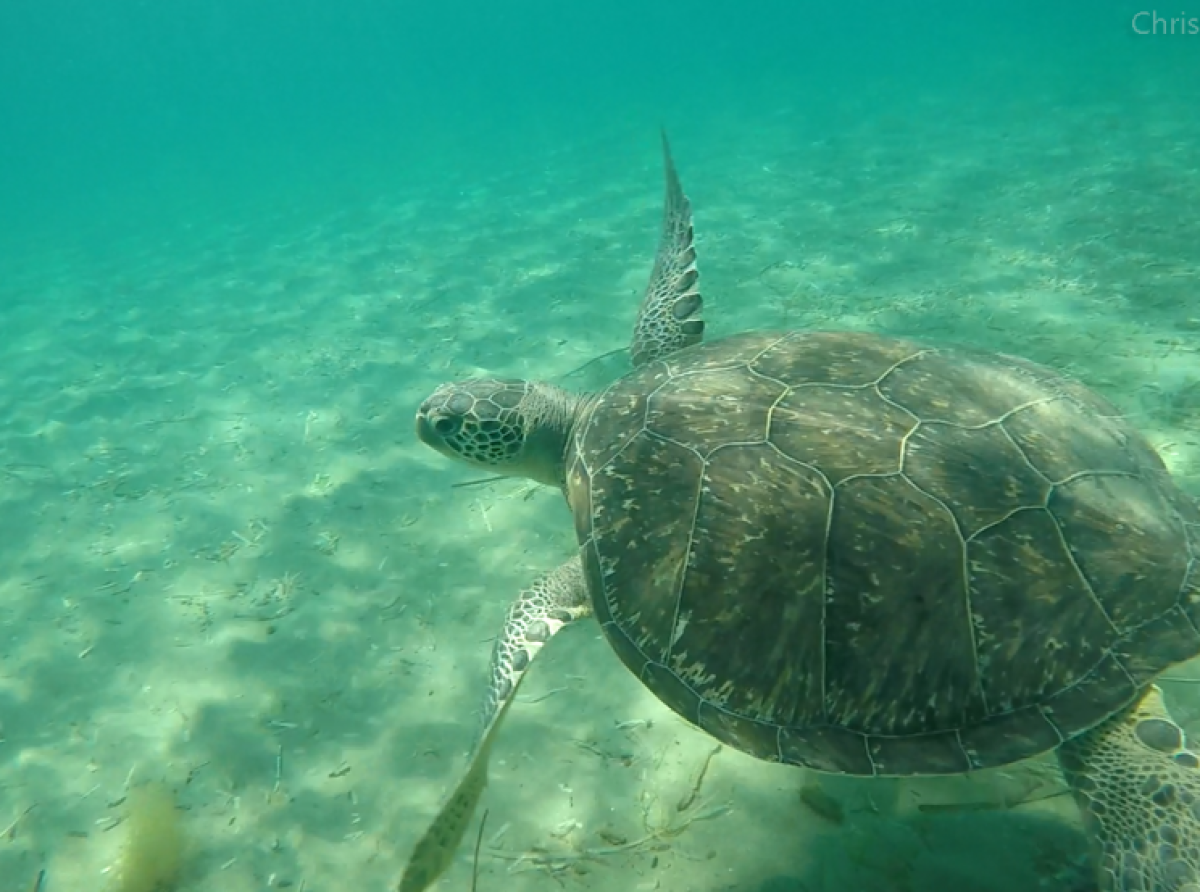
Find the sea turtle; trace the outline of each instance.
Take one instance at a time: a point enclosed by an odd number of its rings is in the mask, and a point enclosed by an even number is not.
[[[518,596],[494,647],[482,729],[464,777],[413,853],[399,890],[425,890],[448,864],[484,788],[489,749],[518,685],[539,649],[566,624],[593,614],[619,659],[671,709],[721,742],[764,759],[855,776],[962,774],[1055,751],[1093,844],[1102,892],[1200,892],[1200,765],[1152,681],[1167,668],[1200,653],[1200,508],[1174,484],[1153,448],[1103,398],[1048,368],[1013,357],[849,331],[751,332],[704,344],[691,215],[664,137],[666,208],[657,259],[631,342],[632,371],[598,394],[576,395],[540,382],[475,379],[439,387],[416,412],[416,435],[435,450],[490,472],[529,478],[561,488],[574,515],[579,552]]]

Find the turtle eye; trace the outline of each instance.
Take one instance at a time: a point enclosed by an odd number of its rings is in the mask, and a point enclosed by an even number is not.
[[[462,424],[462,420],[461,416],[453,415],[443,415],[436,418],[433,422],[432,426],[435,433],[439,436],[444,437],[448,437],[458,432],[461,428]]]

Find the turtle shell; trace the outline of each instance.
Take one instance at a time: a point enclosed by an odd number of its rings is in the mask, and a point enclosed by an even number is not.
[[[606,637],[625,665],[671,709],[724,743],[765,759],[854,775],[948,774],[1005,764],[1049,750],[1124,708],[1163,669],[1200,653],[1200,511],[1174,484],[1154,450],[1104,399],[1051,370],[1013,357],[939,348],[862,333],[750,333],[687,349],[633,372],[596,397],[577,423],[568,455],[568,492],[594,607]]]

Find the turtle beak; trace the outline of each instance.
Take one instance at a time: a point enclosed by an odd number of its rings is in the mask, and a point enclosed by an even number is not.
[[[431,446],[435,446],[437,442],[436,437],[424,411],[418,411],[415,420],[415,430],[417,438],[426,445]]]

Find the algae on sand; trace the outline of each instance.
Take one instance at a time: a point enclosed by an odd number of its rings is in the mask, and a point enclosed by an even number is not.
[[[109,892],[168,892],[176,888],[184,858],[185,842],[182,824],[172,792],[165,784],[150,783],[133,788],[128,795],[125,843],[115,870],[115,878]]]

